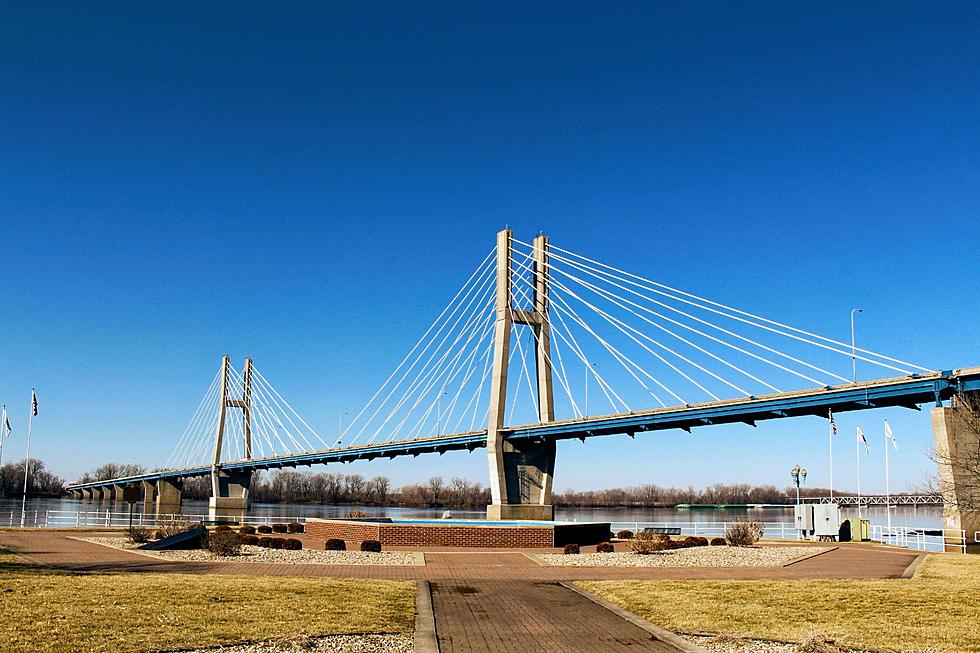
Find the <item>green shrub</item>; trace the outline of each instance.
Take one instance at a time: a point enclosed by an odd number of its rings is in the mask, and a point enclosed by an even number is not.
[[[286,541],[286,538],[276,537],[269,538],[269,548],[274,549],[283,549]]]
[[[230,556],[239,554],[241,545],[238,534],[229,529],[222,531],[216,531],[208,536],[206,542],[207,549],[212,553],[219,556]]]
[[[731,524],[726,531],[725,538],[729,546],[740,547],[745,547],[754,545],[763,535],[764,529],[763,525],[758,522],[752,521],[736,521]]]
[[[288,526],[285,524],[277,523],[272,525],[272,531],[276,533],[288,533]]]
[[[614,553],[615,549],[614,545],[610,542],[603,542],[596,545],[596,553]]]
[[[256,531],[255,527],[244,525],[239,528],[238,532],[243,535],[255,535]]]
[[[270,540],[273,538],[267,537],[261,537],[257,539],[256,545],[263,548],[270,548]]]
[[[578,544],[570,543],[564,546],[563,551],[564,555],[579,554],[580,552],[580,548]]]
[[[341,539],[332,538],[325,541],[325,550],[330,551],[346,551],[346,545],[345,541]]]
[[[360,545],[360,550],[365,552],[369,552],[380,553],[382,550],[382,546],[380,542],[376,540],[363,540]]]
[[[282,548],[288,550],[300,550],[303,548],[301,540],[293,538],[286,538]]]
[[[238,534],[239,540],[242,545],[250,545],[254,546],[258,545],[259,538],[256,535]]]
[[[724,537],[713,537],[710,541],[710,546],[722,546],[728,544]]]
[[[257,527],[257,532],[261,534],[271,534],[273,531],[272,527],[268,525],[261,525]]]
[[[305,533],[305,528],[303,524],[298,522],[292,522],[287,525],[288,533]]]
[[[631,530],[624,529],[616,532],[616,538],[624,540],[628,540],[633,538],[634,534]]]
[[[217,525],[214,530],[217,532],[221,532],[230,531],[232,530],[230,526],[226,525]]]

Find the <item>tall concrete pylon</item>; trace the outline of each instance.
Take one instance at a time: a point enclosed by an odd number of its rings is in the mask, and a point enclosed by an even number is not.
[[[243,392],[241,398],[228,398],[228,375],[230,364],[230,357],[226,355],[222,358],[220,377],[220,397],[211,470],[212,493],[209,504],[211,518],[239,516],[249,507],[249,490],[252,473],[248,471],[237,471],[227,472],[221,469],[221,459],[228,408],[237,408],[242,411],[244,442],[243,450],[246,459],[252,459],[251,384],[252,378],[252,358],[246,358],[243,376]]]
[[[514,306],[512,288],[513,279],[512,234],[508,228],[497,234],[496,295],[496,320],[487,443],[492,502],[487,509],[488,520],[552,520],[554,515],[551,499],[556,450],[554,441],[514,443],[503,439],[502,430],[505,426],[508,366],[512,328],[516,324],[531,326],[535,336],[535,359],[539,422],[554,421],[553,379],[550,345],[548,251],[549,239],[541,234],[533,240],[533,306],[526,310]]]

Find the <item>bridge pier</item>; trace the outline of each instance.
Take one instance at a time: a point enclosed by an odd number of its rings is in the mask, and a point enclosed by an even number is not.
[[[124,499],[125,489],[125,485],[116,484],[112,486],[112,499],[114,503],[121,503]]]
[[[977,476],[977,461],[980,454],[980,392],[962,392],[953,396],[949,407],[936,407],[932,409],[931,416],[939,475],[940,491],[943,497],[944,528],[965,531],[967,542],[975,547],[974,536],[980,529],[980,487]],[[951,551],[960,551],[958,547],[946,547]]]
[[[236,471],[227,472],[220,470],[212,473],[213,495],[209,501],[209,515],[212,520],[224,518],[238,520],[245,515],[250,504],[249,491],[252,473],[248,472]]]
[[[156,482],[156,514],[172,514],[179,513],[181,508],[182,494],[182,486],[179,480],[158,479]]]
[[[155,487],[153,482],[144,480],[139,483],[143,494],[143,505],[142,510],[143,514],[152,514],[154,510]]]

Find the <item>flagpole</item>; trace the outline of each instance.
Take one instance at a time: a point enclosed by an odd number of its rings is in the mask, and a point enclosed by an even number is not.
[[[35,393],[32,387],[32,394],[31,407],[29,413],[29,424],[27,446],[27,456],[25,460],[24,481],[22,503],[21,528],[25,527],[26,513],[26,502],[28,487],[29,466],[31,449],[32,419],[34,412],[34,405]]]
[[[833,435],[833,427],[831,424],[828,428],[829,446],[829,475],[830,495],[831,505],[833,502],[833,455],[832,451]]]
[[[886,505],[887,525],[890,530],[891,528],[890,496],[889,477],[889,468],[888,441],[889,439],[886,433],[884,442],[885,456],[886,494]]]
[[[860,472],[860,450],[861,444],[858,438],[856,436],[855,440],[857,464],[857,495],[858,515],[858,519],[861,519],[861,495]]]
[[[0,470],[2,470],[3,450],[3,445],[4,441],[8,435],[6,429],[6,408],[3,404],[2,412],[3,418],[0,418],[0,421],[4,422],[0,424]],[[0,487],[0,492],[2,492],[4,488]]]

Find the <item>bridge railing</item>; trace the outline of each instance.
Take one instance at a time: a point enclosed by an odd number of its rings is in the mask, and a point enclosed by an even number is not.
[[[681,536],[724,537],[727,530],[735,522],[680,522],[668,521],[646,522],[632,521],[634,522],[612,522],[611,527],[612,531],[627,530],[638,532],[646,528],[681,528]],[[763,522],[763,539],[801,539],[800,533],[792,522]]]
[[[174,519],[181,519],[189,521],[209,521],[211,516],[204,514],[181,513],[163,514],[116,512],[109,510],[85,511],[49,510],[28,510],[24,516],[24,523],[27,527],[50,528],[97,528],[128,527],[131,519],[134,526],[152,527]],[[299,516],[271,515],[269,516],[247,516],[235,519],[237,523],[253,525],[293,522],[304,523],[306,518]],[[14,527],[21,525],[21,510],[12,510],[0,514],[0,526]]]
[[[893,527],[875,525],[871,527],[871,541],[879,542],[893,546],[931,552],[941,552],[957,550],[965,554],[969,543],[965,530],[949,529],[934,529],[907,527]]]

